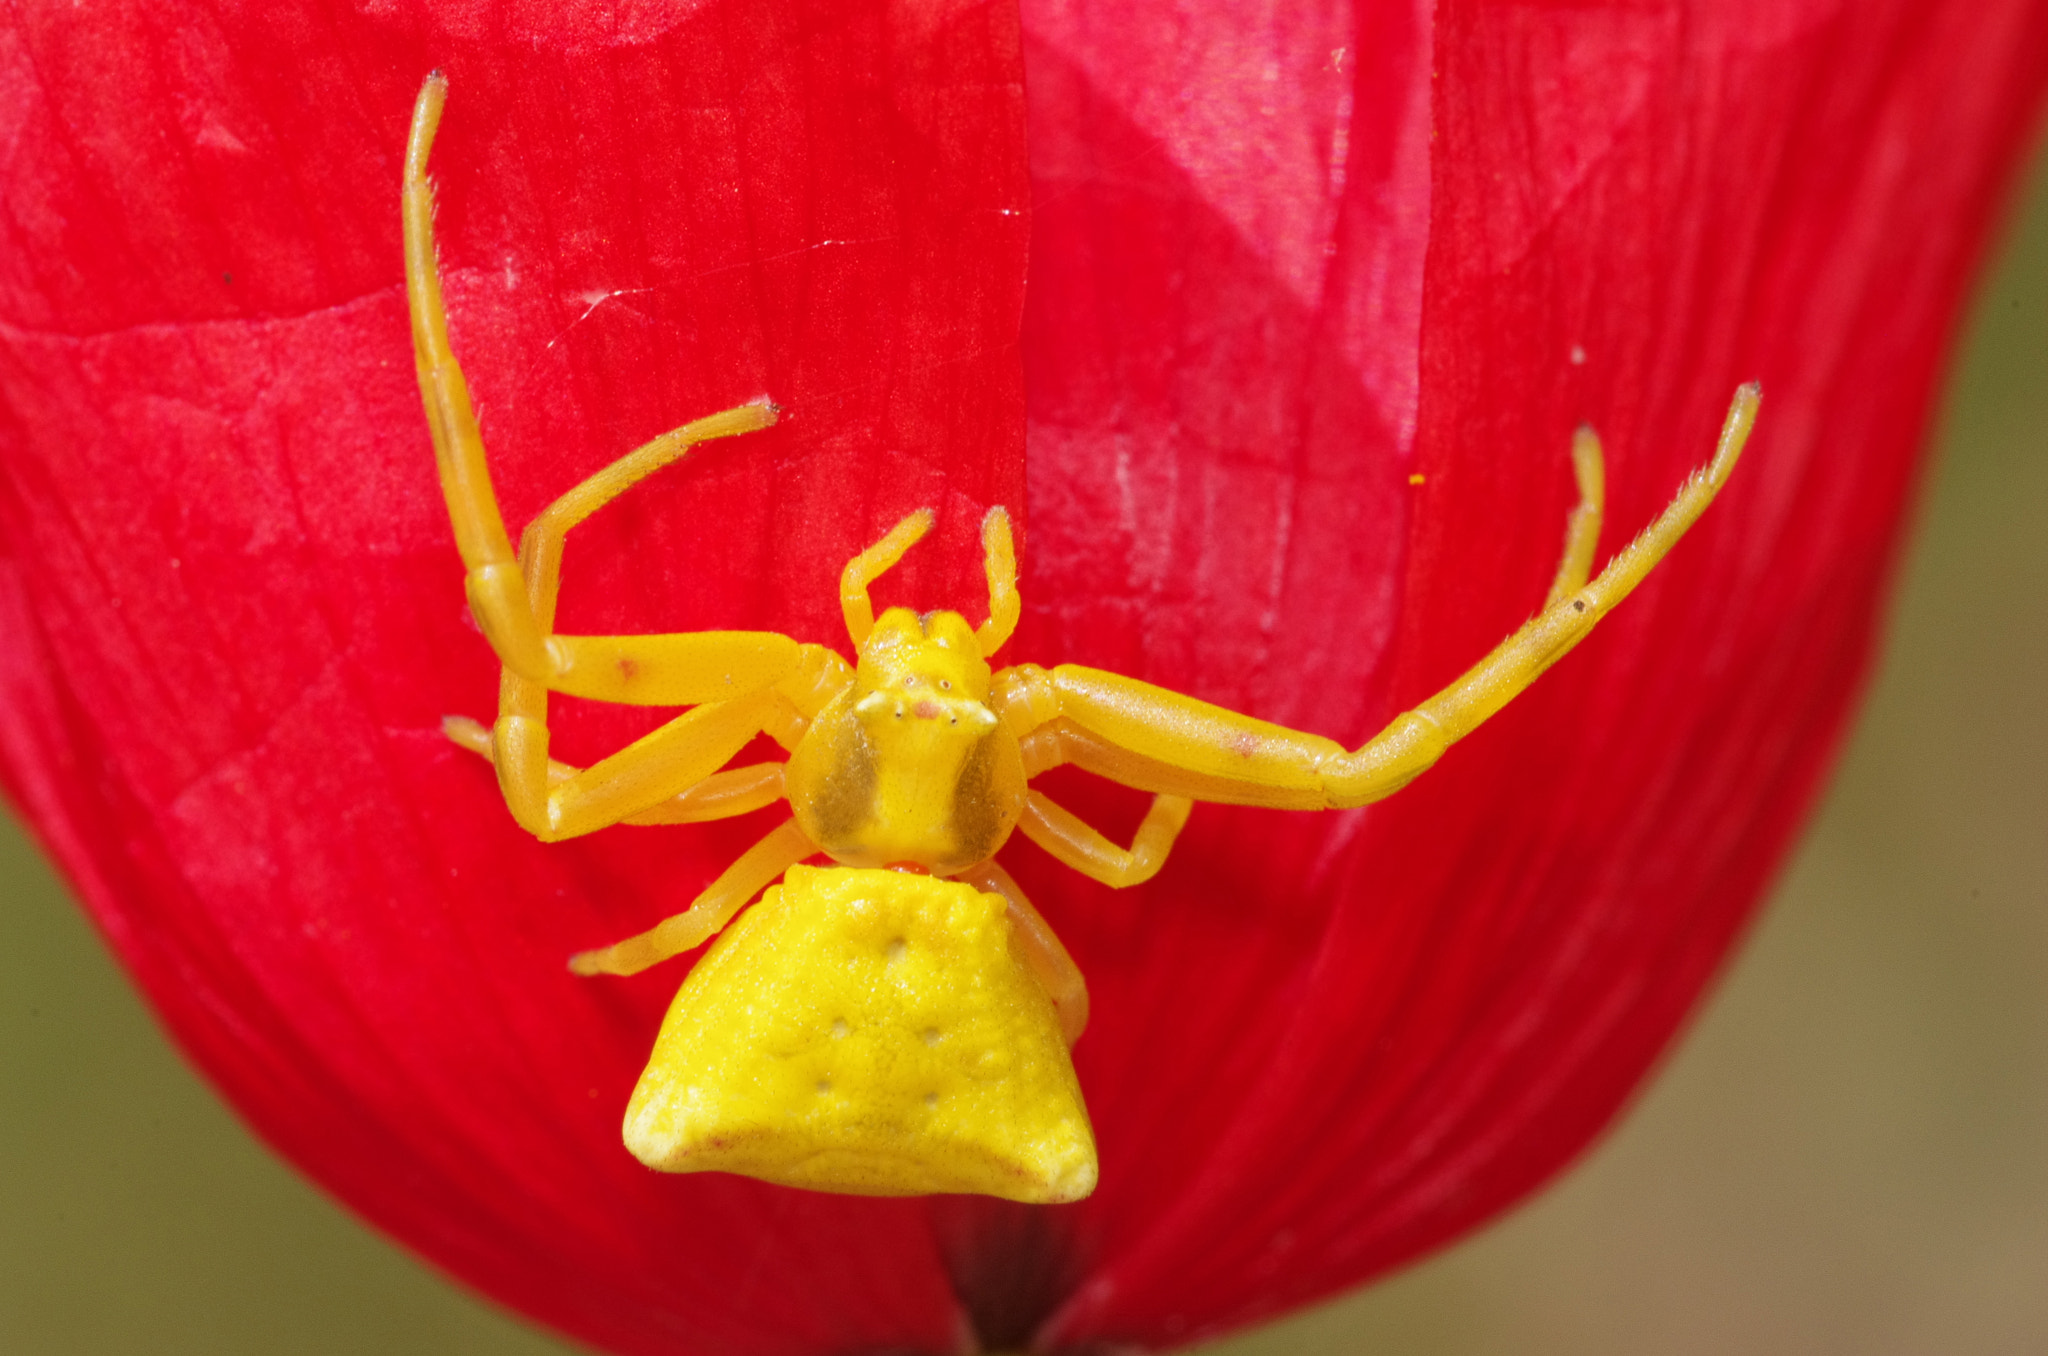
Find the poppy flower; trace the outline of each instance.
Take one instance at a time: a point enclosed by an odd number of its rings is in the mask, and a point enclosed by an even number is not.
[[[394,1236],[466,1282],[580,1339],[620,1352],[788,1353],[1169,1345],[1225,1331],[1381,1273],[1486,1220],[1551,1176],[1613,1117],[1713,975],[1813,799],[1865,669],[1938,369],[1987,226],[2048,78],[2048,6],[2033,0],[1624,6],[1076,4],[927,2],[176,4],[15,8],[0,33],[7,250],[0,254],[0,774],[186,1052],[279,1151]],[[676,911],[767,826],[752,819],[539,844],[512,826],[485,766],[441,737],[441,717],[490,710],[497,664],[467,618],[412,374],[398,238],[399,161],[414,90],[434,66],[452,83],[435,162],[451,322],[511,521],[664,428],[766,394],[786,410],[775,429],[702,449],[575,533],[561,608],[580,630],[770,629],[837,645],[836,570],[908,509],[934,507],[939,526],[879,591],[882,602],[975,610],[981,513],[1003,503],[1021,520],[1025,619],[1009,658],[1107,667],[1354,745],[1459,672],[1540,603],[1572,493],[1566,446],[1582,420],[1606,437],[1611,550],[1701,463],[1735,384],[1763,380],[1765,418],[1733,484],[1671,559],[1566,662],[1394,800],[1322,816],[1201,806],[1164,872],[1138,889],[1102,890],[1018,842],[1003,858],[1090,977],[1096,1016],[1074,1055],[1101,1143],[1101,1188],[1077,1206],[829,1197],[723,1176],[652,1176],[619,1146],[617,1121],[682,967],[580,980],[562,962]],[[560,702],[556,748],[580,762],[644,730],[648,714]],[[1055,773],[1056,795],[1109,830],[1136,822],[1133,797]]]

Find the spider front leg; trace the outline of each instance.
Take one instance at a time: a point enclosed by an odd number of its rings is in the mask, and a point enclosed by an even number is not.
[[[1590,582],[1582,582],[1601,514],[1602,478],[1598,441],[1583,430],[1573,448],[1581,493],[1547,607],[1466,673],[1354,752],[1324,738],[1263,722],[1136,680],[1076,665],[1047,671],[1021,665],[1000,674],[997,699],[1006,722],[1022,737],[1041,729],[1053,752],[1045,755],[1143,790],[1213,801],[1299,810],[1357,806],[1392,794],[1434,763],[1451,744],[1484,722],[1571,649],[1648,574],[1704,511],[1729,476],[1754,423],[1761,393],[1752,383],[1737,390],[1711,464],[1689,480],[1660,517]]]
[[[620,637],[550,635],[561,540],[570,528],[630,486],[704,441],[762,429],[774,423],[776,410],[763,400],[686,424],[619,460],[558,500],[529,527],[525,544],[536,556],[524,571],[515,557],[501,517],[464,377],[450,345],[432,231],[433,189],[425,170],[446,98],[446,80],[437,72],[428,78],[417,99],[406,159],[402,214],[409,307],[419,381],[450,518],[465,567],[472,612],[506,666],[530,681],[576,696],[644,704],[687,704],[737,694],[747,682],[732,671],[735,662],[771,671],[755,687],[773,680],[793,662],[795,643],[768,632]]]
[[[420,91],[407,150],[402,214],[408,293],[418,377],[473,614],[506,668],[492,751],[507,800],[520,824],[548,839],[582,833],[651,808],[711,773],[777,714],[776,704],[757,695],[799,668],[800,646],[774,633],[722,632],[635,636],[563,636],[551,634],[562,544],[568,530],[625,489],[704,440],[766,428],[776,412],[762,401],[687,424],[626,456],[559,499],[527,529],[522,560],[512,555],[464,378],[450,346],[432,233],[433,193],[425,170],[446,98],[446,80],[435,72]],[[545,696],[551,690],[598,700],[697,708],[595,767],[550,782]]]

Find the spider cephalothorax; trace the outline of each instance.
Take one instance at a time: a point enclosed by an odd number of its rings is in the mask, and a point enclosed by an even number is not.
[[[975,1189],[1030,1200],[1071,1200],[1094,1185],[1094,1149],[1063,1052],[1088,1022],[1083,976],[994,855],[1017,829],[1062,862],[1110,886],[1136,885],[1159,871],[1195,800],[1305,810],[1361,805],[1396,792],[1559,660],[1641,581],[1705,509],[1731,472],[1756,416],[1758,389],[1738,390],[1713,459],[1643,534],[1590,579],[1605,499],[1600,442],[1582,427],[1571,448],[1580,497],[1543,610],[1463,675],[1355,750],[1115,674],[1074,665],[989,667],[1017,624],[1016,560],[1007,512],[995,506],[982,523],[990,618],[976,628],[955,612],[874,614],[867,587],[930,530],[931,512],[915,512],[845,566],[840,595],[855,666],[825,646],[763,631],[572,637],[552,631],[563,543],[571,527],[699,442],[767,428],[778,412],[765,400],[696,420],[634,451],[564,495],[527,526],[516,556],[501,519],[463,377],[449,345],[434,257],[427,159],[447,90],[437,73],[420,92],[407,156],[404,211],[408,288],[419,379],[474,615],[505,666],[495,726],[450,717],[448,735],[494,761],[505,800],[520,825],[550,841],[618,824],[679,824],[745,813],[787,799],[792,814],[709,885],[688,910],[627,941],[571,958],[579,974],[629,974],[705,943],[759,894],[763,903],[701,961],[675,1003],[628,1116],[627,1143],[650,1165],[676,1170],[722,1168],[823,1189],[894,1193]],[[586,770],[548,758],[548,693],[692,709]],[[1066,762],[1154,796],[1130,847],[1120,847],[1028,783]],[[723,768],[761,732],[788,750],[787,762]],[[823,873],[798,865],[821,854],[838,865]],[[730,1023],[777,1027],[768,1033],[723,1030]]]
[[[1024,803],[1025,782],[1019,745],[988,705],[992,675],[974,631],[956,612],[917,614],[901,608],[885,612],[862,643],[852,683],[817,715],[789,757],[784,785],[798,825],[833,860],[852,867],[913,865],[946,877],[992,857],[1014,828]]]

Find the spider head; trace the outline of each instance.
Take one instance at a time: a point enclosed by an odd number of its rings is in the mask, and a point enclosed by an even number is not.
[[[946,611],[918,614],[902,607],[884,612],[860,649],[855,686],[863,693],[853,709],[864,722],[935,721],[977,738],[995,727],[996,718],[987,706],[992,676],[972,627],[959,614]]]

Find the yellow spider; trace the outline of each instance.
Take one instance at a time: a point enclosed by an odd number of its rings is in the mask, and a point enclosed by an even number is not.
[[[1016,829],[1067,865],[1109,886],[1137,885],[1159,871],[1195,800],[1299,810],[1360,806],[1401,789],[1566,653],[1663,558],[1727,480],[1755,420],[1758,388],[1737,391],[1713,460],[1639,538],[1588,581],[1603,511],[1603,462],[1596,435],[1581,428],[1571,448],[1579,495],[1544,609],[1475,666],[1355,751],[1120,675],[1074,665],[989,667],[1019,621],[1015,555],[1006,511],[993,507],[982,524],[990,618],[977,627],[954,612],[873,611],[867,588],[932,527],[930,510],[913,513],[844,567],[840,601],[857,660],[769,631],[587,636],[553,631],[565,534],[612,499],[701,442],[769,427],[778,411],[764,400],[697,420],[651,441],[564,494],[526,527],[516,556],[498,510],[464,379],[449,344],[432,237],[433,194],[426,167],[447,92],[437,72],[418,96],[406,157],[403,214],[408,293],[418,374],[472,612],[504,666],[496,726],[450,716],[449,737],[494,761],[503,796],[519,825],[548,842],[619,824],[681,824],[737,815],[787,799],[791,817],[742,855],[683,912],[639,935],[571,959],[577,974],[631,974],[707,942],[758,894],[763,897],[690,972],[627,1113],[626,1142],[648,1165],[675,1171],[722,1169],[818,1189],[884,1194],[974,1190],[1026,1200],[1076,1200],[1095,1185],[1095,1149],[1066,1052],[1088,1021],[1087,987],[1072,959],[994,856]],[[610,702],[692,708],[620,751],[582,770],[549,759],[548,693]],[[1130,848],[1120,847],[1028,784],[1038,774],[1067,763],[1155,796]],[[786,763],[720,769],[763,731],[789,751]],[[820,854],[836,868],[800,866]]]

